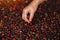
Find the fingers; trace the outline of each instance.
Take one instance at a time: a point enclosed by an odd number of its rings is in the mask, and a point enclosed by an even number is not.
[[[25,14],[25,18],[24,16],[25,21],[29,23],[29,21],[27,17],[27,14]]]
[[[34,14],[34,12],[30,11],[30,17],[28,21],[27,15],[29,11],[27,10],[23,10],[22,19],[27,22],[30,23],[32,21]]]
[[[23,10],[22,19],[29,23],[29,21],[27,17],[28,11],[29,10]]]
[[[33,18],[34,14],[35,13],[31,12],[30,15],[29,21],[31,22]]]

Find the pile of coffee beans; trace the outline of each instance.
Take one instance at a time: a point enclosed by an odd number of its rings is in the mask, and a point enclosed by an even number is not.
[[[23,8],[27,6],[32,0],[0,0],[0,40],[60,40],[60,1],[58,0],[48,0],[46,3],[46,1],[42,3],[39,5],[37,10],[31,23],[28,24],[28,23],[23,20],[21,15],[22,15]]]

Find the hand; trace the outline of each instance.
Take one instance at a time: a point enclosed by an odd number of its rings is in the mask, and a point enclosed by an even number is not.
[[[31,22],[34,16],[34,14],[37,9],[37,4],[36,6],[33,2],[33,5],[31,2],[31,4],[24,8],[23,11],[22,15],[22,19],[29,23]],[[27,15],[29,12],[29,16],[30,16],[28,20]]]

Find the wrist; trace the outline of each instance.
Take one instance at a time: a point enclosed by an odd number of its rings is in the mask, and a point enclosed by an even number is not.
[[[35,0],[30,3],[31,5],[36,7],[37,6],[39,5],[38,1]]]
[[[33,0],[34,3],[38,5],[40,4],[40,0]]]
[[[46,0],[33,0],[34,3],[38,5],[45,1],[48,1]]]

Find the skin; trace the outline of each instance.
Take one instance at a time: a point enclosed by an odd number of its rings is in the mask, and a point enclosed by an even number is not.
[[[23,9],[22,18],[23,20],[29,23],[31,22],[37,9],[39,4],[47,0],[33,0],[30,4]],[[29,20],[27,17],[28,12],[30,15]]]

